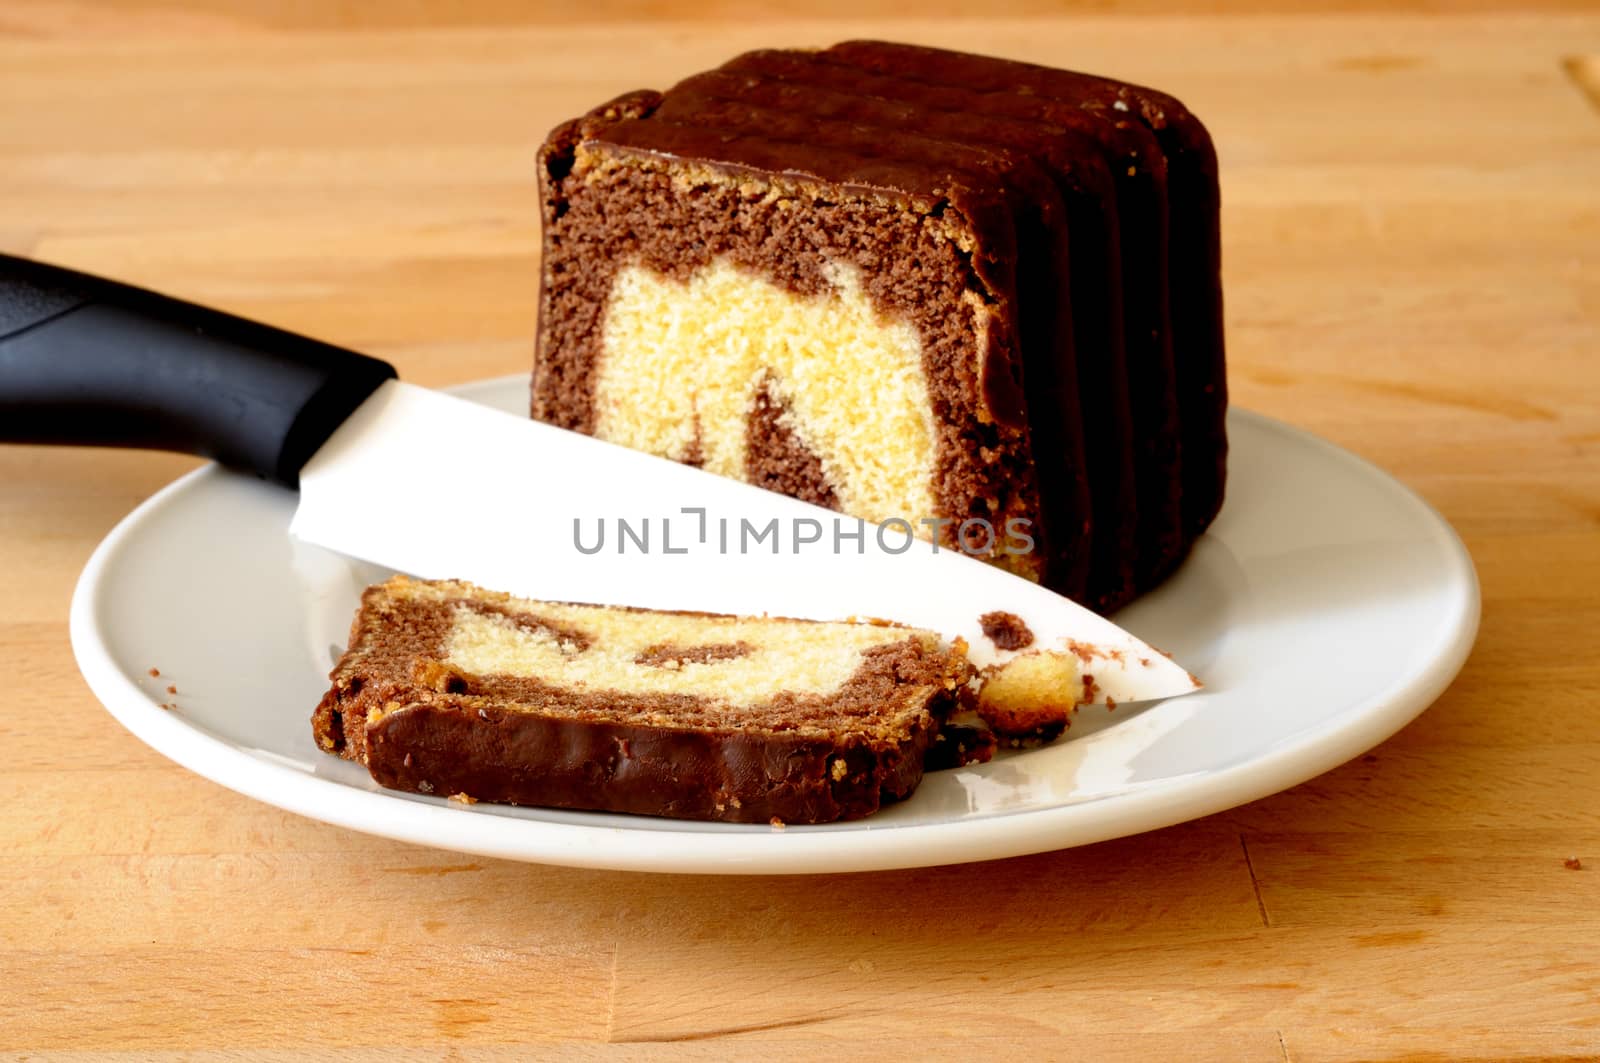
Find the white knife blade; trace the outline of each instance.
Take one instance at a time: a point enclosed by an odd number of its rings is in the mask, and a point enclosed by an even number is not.
[[[1033,648],[1077,652],[1095,676],[1094,701],[1141,702],[1189,693],[1200,684],[1185,669],[1108,620],[1049,590],[957,551],[910,538],[898,525],[878,526],[760,488],[391,379],[365,400],[299,471],[300,502],[289,530],[303,540],[422,578],[452,578],[535,599],[814,619],[869,617],[897,621],[967,640],[973,663],[981,668],[1013,658],[983,635],[978,618],[993,610],[1021,617],[1036,637]]]

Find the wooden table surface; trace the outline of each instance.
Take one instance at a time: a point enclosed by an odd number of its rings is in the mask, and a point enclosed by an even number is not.
[[[1481,639],[1459,680],[1423,717],[1369,755],[1277,797],[1146,836],[1004,862],[896,873],[808,878],[665,877],[525,866],[393,843],[293,817],[191,775],[141,745],[100,709],[75,670],[65,624],[73,581],[96,542],[131,508],[195,462],[156,454],[0,448],[0,750],[0,1050],[37,1056],[295,1058],[311,1047],[351,1059],[483,1055],[589,1058],[602,1041],[651,1059],[773,1055],[1229,1060],[1538,1059],[1600,1056],[1600,32],[1585,4],[1398,14],[1373,3],[1319,3],[1317,14],[1281,14],[1272,3],[1112,4],[1093,17],[1055,17],[1043,0],[979,22],[954,19],[961,5],[935,3],[916,19],[854,18],[862,4],[759,5],[779,22],[736,23],[739,5],[659,2],[644,20],[605,0],[540,15],[511,4],[396,3],[358,22],[358,5],[172,0],[60,4],[10,0],[0,8],[0,249],[109,273],[389,357],[414,381],[438,385],[526,369],[535,319],[537,239],[534,149],[551,124],[625,88],[665,84],[750,46],[814,43],[867,34],[953,45],[1111,73],[1173,90],[1210,124],[1221,152],[1231,377],[1236,403],[1306,427],[1377,462],[1424,495],[1461,531],[1485,589]]]

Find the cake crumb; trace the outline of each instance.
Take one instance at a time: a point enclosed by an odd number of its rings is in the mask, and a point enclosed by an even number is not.
[[[478,803],[477,799],[463,792],[459,792],[448,795],[448,800],[465,805],[470,805]]]
[[[984,635],[990,639],[998,649],[1006,651],[1021,650],[1033,644],[1034,636],[1031,630],[1021,618],[1012,613],[1004,611],[992,611],[982,615],[979,619],[980,627]]]
[[[1115,699],[1108,695],[1105,699],[1105,706],[1108,711],[1114,711],[1117,706]]]
[[[924,757],[924,769],[929,772],[962,767],[991,760],[998,744],[997,736],[973,709],[963,709],[956,717],[946,720]]]
[[[177,693],[177,688],[173,685],[169,684],[166,688],[166,692],[169,694],[174,695]]]
[[[774,816],[768,821],[773,830],[781,831],[786,829],[786,825],[784,821],[776,816]]]
[[[1570,856],[1563,861],[1563,866],[1567,869],[1575,871],[1583,870],[1583,866],[1580,858],[1576,856]]]
[[[159,677],[161,673],[157,667],[152,667],[147,670],[150,677]]]

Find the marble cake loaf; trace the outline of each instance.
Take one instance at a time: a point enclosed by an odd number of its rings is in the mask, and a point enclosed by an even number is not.
[[[542,150],[544,257],[533,416],[878,521],[897,518],[1106,611],[1167,575],[1221,507],[1226,450],[1215,156],[1204,128],[1172,97],[1117,81],[985,57],[879,42],[848,42],[823,51],[753,51],[664,92],[635,91],[553,130]],[[1026,528],[1030,546],[1015,551],[1011,528]]]
[[[932,632],[878,623],[830,623],[534,602],[451,581],[426,582],[397,577],[365,591],[345,652],[311,721],[320,748],[363,764],[384,787],[462,799],[743,822],[819,823],[864,816],[911,793],[923,775],[924,761],[971,673],[962,644],[946,649]]]

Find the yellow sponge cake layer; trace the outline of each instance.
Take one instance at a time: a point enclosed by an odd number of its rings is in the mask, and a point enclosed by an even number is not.
[[[840,262],[823,267],[832,290],[816,294],[790,292],[720,258],[681,282],[635,264],[617,271],[608,299],[595,390],[595,434],[602,438],[675,460],[692,460],[719,474],[746,479],[752,426],[759,425],[758,401],[775,407],[777,426],[815,459],[840,509],[876,522],[897,516],[915,522],[936,512],[933,491],[936,441],[921,341],[913,325],[888,318],[865,297],[857,268]]]
[[[836,695],[858,669],[863,651],[915,640],[929,652],[937,652],[938,639],[930,633],[874,624],[817,624],[576,605],[517,602],[515,611],[488,611],[464,603],[451,606],[452,624],[443,646],[443,663],[468,674],[547,679],[577,691],[610,691],[625,694],[689,694],[739,705],[769,704],[778,694]]]

